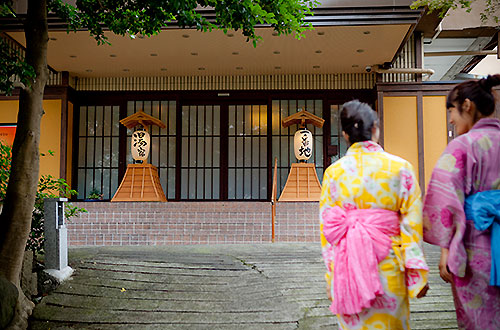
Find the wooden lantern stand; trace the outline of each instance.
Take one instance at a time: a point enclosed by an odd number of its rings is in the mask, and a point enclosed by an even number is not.
[[[122,181],[111,202],[130,201],[147,201],[166,202],[167,200],[163,190],[161,186],[157,168],[145,161],[141,164],[128,164],[126,172]],[[131,129],[141,124],[147,130],[147,126],[154,125],[165,128],[165,124],[159,120],[145,113],[142,110],[120,121],[120,123]]]
[[[279,202],[288,201],[298,202],[299,201],[319,201],[321,193],[321,186],[316,173],[315,164],[311,163],[301,162],[301,163],[292,163],[287,181],[279,199],[278,200]],[[295,124],[299,124],[301,128],[305,128],[307,124],[312,124],[317,127],[322,128],[325,120],[301,109],[301,111],[282,120],[282,124],[285,128]]]

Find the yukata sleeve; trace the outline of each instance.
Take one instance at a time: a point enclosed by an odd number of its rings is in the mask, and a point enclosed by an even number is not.
[[[330,186],[332,179],[327,169],[324,175],[321,193],[320,202],[319,219],[320,217],[320,236],[322,252],[322,256],[326,267],[325,280],[330,284],[332,279],[331,275],[333,270],[333,262],[334,258],[333,253],[333,247],[326,239],[324,235],[323,228],[323,220],[324,222],[323,212],[329,208],[333,207],[334,203],[332,200],[332,196],[330,190]]]
[[[424,223],[424,238],[426,242],[439,246],[443,248],[449,249],[448,265],[452,273],[461,277],[465,276],[466,258],[466,253],[463,241],[465,230],[464,193],[466,183],[465,164],[467,160],[467,152],[463,147],[460,139],[454,139],[448,146],[438,161],[433,171],[426,193],[423,211]]]
[[[427,283],[428,267],[424,255],[422,246],[423,242],[422,208],[421,191],[417,180],[411,165],[407,163],[407,166],[403,167],[400,172],[401,185],[400,187],[401,205],[400,209],[401,217],[401,221],[400,225],[401,231],[401,248],[402,260],[404,267],[406,284],[410,298],[415,298]]]

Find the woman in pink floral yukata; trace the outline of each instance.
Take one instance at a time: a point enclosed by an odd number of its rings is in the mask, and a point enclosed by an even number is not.
[[[455,126],[458,137],[449,143],[434,169],[428,188],[424,204],[424,241],[441,246],[440,275],[444,281],[451,283],[456,309],[458,325],[460,329],[479,330],[500,329],[500,130],[500,121],[493,117],[496,102],[491,88],[500,84],[500,75],[494,75],[484,79],[467,81],[455,86],[448,96],[447,103],[451,123]]]

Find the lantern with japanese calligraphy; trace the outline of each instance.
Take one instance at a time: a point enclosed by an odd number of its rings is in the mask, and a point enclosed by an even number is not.
[[[306,125],[311,124],[318,128],[322,128],[325,120],[305,110],[302,110],[289,116],[282,120],[282,126],[286,128],[295,124],[299,125],[299,129],[294,136],[294,149],[295,155],[299,162],[291,164],[290,172],[278,202],[284,202],[291,201],[295,202],[304,201],[319,201],[321,193],[321,186],[318,179],[314,162],[310,163],[305,162],[312,156],[313,144],[312,133],[306,129]]]
[[[130,130],[137,129],[132,133],[131,142],[131,153],[134,160],[134,164],[128,164],[121,183],[111,201],[111,202],[150,201],[166,202],[167,200],[160,181],[157,168],[153,165],[147,162],[151,146],[150,134],[146,131],[148,126],[157,126],[161,128],[167,128],[164,123],[141,110],[139,111],[119,121]]]
[[[150,149],[150,136],[148,132],[144,130],[138,130],[133,132],[131,140],[131,151],[133,159],[137,161],[146,161],[149,155]]]
[[[300,129],[295,133],[294,138],[294,150],[296,158],[300,161],[305,161],[309,159],[312,155],[313,141],[312,134],[309,130],[305,129]]]

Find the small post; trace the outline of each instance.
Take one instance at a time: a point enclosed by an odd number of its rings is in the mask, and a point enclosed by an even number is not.
[[[277,158],[275,158],[274,164],[274,168],[273,181],[271,198],[272,216],[272,243],[276,242],[275,241],[275,222],[276,212],[277,192]]]
[[[49,198],[44,200],[44,216],[45,214],[44,224],[45,244],[44,242],[46,268],[45,272],[54,277],[61,282],[68,278],[73,273],[73,269],[68,266],[68,260],[67,253],[68,249],[67,240],[67,229],[65,224],[64,207],[64,202],[67,202],[68,198]]]
[[[276,242],[275,241],[275,223],[276,209],[276,205],[274,200],[272,203],[272,243]]]

